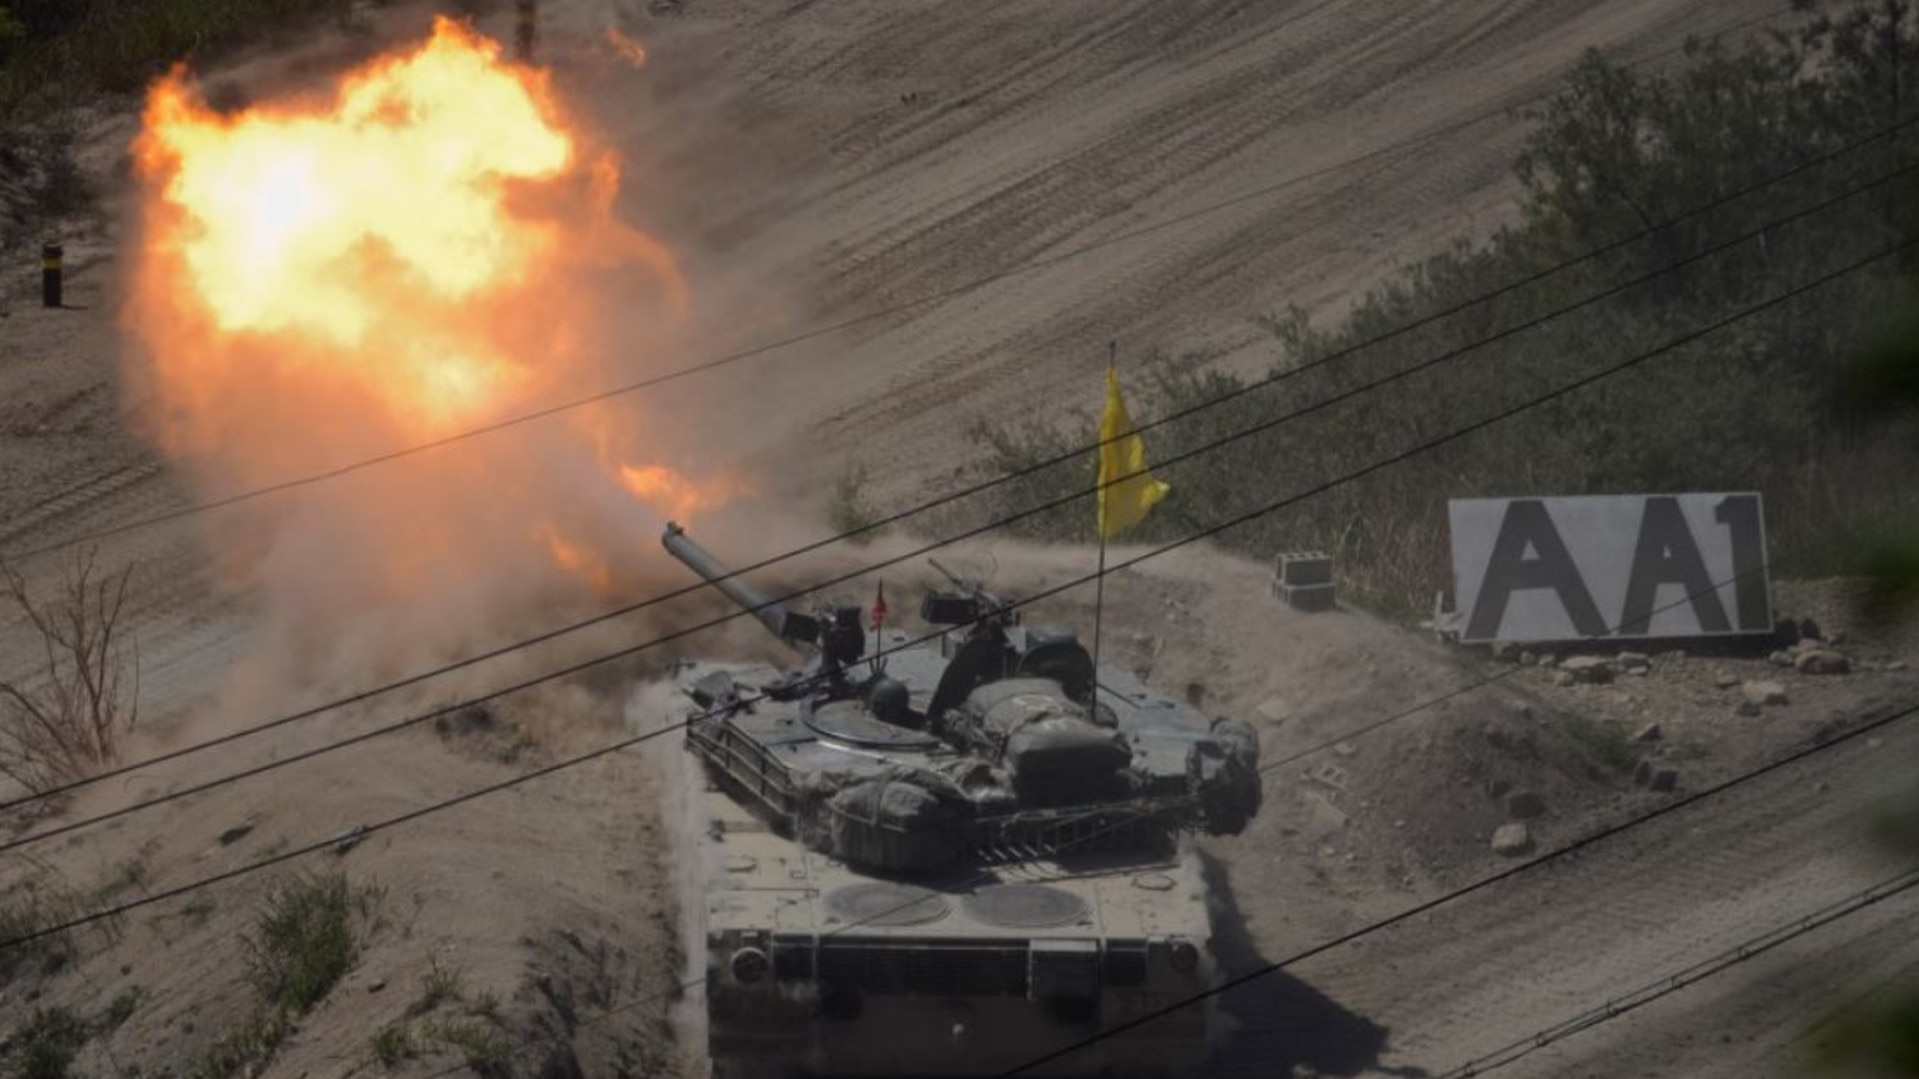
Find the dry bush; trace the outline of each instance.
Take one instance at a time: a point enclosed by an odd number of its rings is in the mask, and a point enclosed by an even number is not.
[[[112,574],[99,571],[95,551],[76,554],[56,599],[45,603],[31,595],[24,578],[12,567],[0,565],[0,600],[22,615],[28,632],[38,637],[44,657],[38,677],[20,682],[0,681],[0,773],[36,793],[86,775],[116,760],[120,740],[137,721],[138,673],[137,653],[130,660],[118,634],[132,566]]]

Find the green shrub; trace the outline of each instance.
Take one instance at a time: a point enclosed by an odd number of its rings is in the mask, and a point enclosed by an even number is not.
[[[1823,21],[1740,51],[1693,45],[1688,66],[1676,75],[1639,75],[1589,54],[1541,110],[1516,165],[1522,199],[1520,220],[1480,244],[1461,241],[1382,282],[1337,324],[1318,328],[1296,309],[1261,320],[1279,348],[1271,386],[1207,368],[1205,356],[1164,357],[1124,376],[1136,418],[1176,414],[1232,392],[1232,400],[1146,432],[1149,459],[1173,493],[1131,539],[1157,543],[1307,492],[1738,311],[1919,232],[1916,173],[1707,256],[1703,252],[1919,159],[1919,124],[1636,240],[1635,234],[1919,113],[1911,94],[1895,115],[1895,86],[1919,86],[1919,24],[1902,0],[1889,17],[1883,7]],[[1625,372],[1220,534],[1218,542],[1264,559],[1278,549],[1321,548],[1336,554],[1345,592],[1406,616],[1429,610],[1433,590],[1448,579],[1448,498],[1683,490],[1762,490],[1774,558],[1802,575],[1835,572],[1850,564],[1846,536],[1919,505],[1919,491],[1904,480],[1919,463],[1918,423],[1867,432],[1847,422],[1833,399],[1846,360],[1877,313],[1908,292],[1890,260]],[[1097,438],[1091,415],[1064,424],[1047,419],[979,424],[973,479],[1028,469]],[[1091,486],[1096,462],[1090,452],[949,507],[919,527],[946,533],[1027,509]],[[1022,520],[1011,534],[1084,541],[1093,537],[1091,497]],[[1684,261],[1684,267],[1533,327],[1519,328],[1572,302]],[[1184,462],[1175,457],[1295,412],[1302,414]],[[1548,275],[1558,262],[1615,241],[1605,254]],[[1509,331],[1511,335],[1425,368],[1436,357]],[[1418,327],[1372,344],[1382,334],[1416,322]]]
[[[270,889],[254,933],[246,938],[249,976],[264,1003],[282,1014],[303,1015],[324,998],[355,961],[359,950],[352,922],[353,896],[344,873],[334,872],[298,878]]]
[[[56,1007],[36,1010],[26,1024],[16,1030],[9,1042],[8,1073],[22,1079],[67,1079],[72,1061],[90,1036],[86,1026],[77,1016],[65,1008]]]
[[[370,1048],[375,1059],[384,1067],[390,1070],[414,1055],[411,1033],[404,1023],[395,1023],[382,1028],[375,1033],[370,1040]]]

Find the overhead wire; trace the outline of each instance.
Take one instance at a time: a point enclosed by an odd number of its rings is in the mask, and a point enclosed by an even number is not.
[[[1286,370],[1273,372],[1219,396],[1211,397],[1136,426],[1136,432],[1145,432],[1193,415],[1320,368],[1418,329],[1490,301],[1613,252],[1660,232],[1742,198],[1841,157],[1919,122],[1919,115],[1913,115],[1818,156],[1812,157],[1782,171],[1756,181],[1648,227],[1526,276],[1476,297],[1439,310],[1366,339]],[[0,803],[0,812],[26,804],[36,803],[111,779],[218,747],[315,716],[368,701],[380,696],[496,659],[591,627],[689,595],[705,587],[703,583],[679,587],[561,626],[456,660],[421,670],[392,682],[381,683],[272,720],[206,739],[125,764],[117,764],[88,776],[80,776]],[[1112,440],[1102,440],[1033,463],[931,499],[831,536],[802,545],[726,572],[719,580],[728,580],[818,551],[840,541],[851,540],[940,507],[1032,475],[1098,449]],[[1496,336],[1459,351],[1467,351],[1500,338]],[[1014,516],[1001,523],[1019,520],[1024,516]],[[1039,513],[1051,507],[1041,507],[1031,513]]]
[[[1883,729],[1918,712],[1919,704],[1910,704],[1823,740],[1815,736],[1807,745],[1764,764],[1597,831],[1427,901],[1423,901],[1277,961],[1268,962],[1227,979],[1213,987],[1113,1025],[1000,1073],[996,1079],[1006,1079],[1057,1062],[1094,1044],[1187,1008],[1199,1005],[1274,973],[1410,920],[1519,876],[1541,865],[1562,860],[1607,839],[1682,810],[1706,799]]]
[[[1436,1079],[1461,1079],[1488,1074],[1553,1044],[1626,1015],[1664,997],[1777,948],[1811,932],[1919,886],[1919,868],[1913,868],[1822,907],[1813,912],[1744,941],[1710,957],[1620,995],[1608,998],[1604,1003],[1440,1074]]]
[[[1260,777],[1326,751],[1503,680],[1523,668],[1515,665],[1503,668],[1488,676],[1474,679],[1442,693],[1261,764],[1255,771]],[[995,864],[960,882],[918,888],[917,893],[865,915],[834,925],[818,935],[822,938],[838,936],[883,921],[891,915],[916,907],[927,899],[998,881],[1006,866]],[[706,979],[700,976],[608,1008],[598,1014],[580,1020],[574,1029],[585,1028],[651,1004],[675,998],[704,985]],[[1703,596],[1712,595],[1748,577],[1767,574],[1773,567],[1764,562],[1653,608],[1649,617],[1692,603]],[[1124,819],[1062,843],[1048,853],[1047,860],[1082,849],[1129,825]],[[434,1079],[462,1068],[463,1064],[429,1074],[428,1079]],[[524,1041],[515,1052],[532,1046]]]
[[[1421,134],[1142,226],[995,272],[909,300],[742,350],[444,436],[306,475],[268,484],[5,555],[9,559],[24,560],[302,487],[327,482],[343,476],[716,369],[965,294],[994,283],[1064,263],[1103,249],[1169,230],[1398,151],[1409,150],[1554,96],[1557,89],[1457,120]],[[1787,3],[1741,21],[1710,35],[1713,40],[1751,28],[1795,9]],[[1635,68],[1678,53],[1689,46],[1683,43],[1621,65]]]
[[[1454,442],[1543,404],[1674,351],[1765,310],[1773,309],[1873,264],[1919,246],[1917,239],[1901,242],[1827,272],[1758,303],[1538,395],[1305,490],[1229,518],[1133,556],[1108,563],[1103,570],[1073,578],[1004,605],[1012,610],[1084,585],[1104,574],[1116,573],[1397,464],[1436,447]],[[338,838],[310,843],[184,884],[155,892],[0,941],[0,951],[117,916],[335,846]],[[356,835],[371,835],[611,754],[687,727],[689,720],[639,734],[358,828]],[[950,627],[875,651],[875,658],[928,642],[950,631]],[[765,697],[744,698],[748,703]]]
[[[1322,397],[1295,409],[1261,421],[1211,441],[1200,444],[1165,458],[1157,467],[1170,468],[1179,463],[1192,460],[1244,439],[1299,418],[1365,394],[1418,373],[1452,361],[1495,342],[1551,322],[1568,314],[1631,291],[1664,276],[1724,252],[1728,252],[1776,228],[1780,228],[1840,204],[1885,184],[1919,171],[1919,163],[1912,163],[1872,180],[1866,180],[1857,186],[1796,210],[1789,214],[1754,228],[1749,228],[1727,240],[1666,264],[1661,267],[1599,291],[1547,312],[1522,322],[1511,324],[1470,344],[1447,350],[1397,370],[1357,385],[1327,397]],[[385,735],[417,726],[479,703],[485,703],[537,685],[580,673],[610,661],[639,654],[694,634],[716,627],[756,611],[756,609],[743,609],[743,611],[730,611],[665,634],[655,635],[646,641],[587,660],[529,678],[474,697],[467,697],[457,703],[425,712],[363,731],[301,751],[269,760],[211,779],[206,779],[139,801],[121,806],[66,824],[19,835],[0,844],[0,852],[12,851],[18,847],[23,847],[75,831],[137,812],[186,797],[191,797],[209,789],[283,768],[323,755]],[[901,555],[894,555],[843,574],[815,584],[797,589],[770,601],[768,607],[803,597],[826,587],[838,586],[887,567],[906,562],[959,541],[968,540],[1026,518],[1048,512],[1098,492],[1107,486],[1122,484],[1139,473],[1129,472],[1123,476],[1116,476],[1104,482],[1095,482],[1089,488],[1057,497],[1010,515],[1000,517],[952,536],[920,545]],[[146,759],[136,764],[128,764],[105,770],[92,779],[76,779],[37,793],[30,793],[0,804],[0,811],[24,804],[35,803],[89,783],[131,772],[137,768],[144,768],[206,749],[235,741],[244,737],[304,720],[331,708],[342,707],[363,701],[383,691],[388,691],[388,687],[376,687],[319,707],[309,708],[260,724],[211,739]],[[530,643],[542,643],[561,632],[535,637],[528,643],[519,643],[484,653],[484,657],[495,659],[511,652],[530,647]],[[699,585],[682,588],[680,593],[690,593],[706,587],[706,581]],[[462,662],[476,662],[476,660],[462,660]]]

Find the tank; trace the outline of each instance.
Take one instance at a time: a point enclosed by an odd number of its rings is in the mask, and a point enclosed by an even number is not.
[[[1096,665],[1069,629],[1025,627],[1012,604],[933,563],[953,586],[923,596],[918,615],[931,628],[911,635],[854,606],[801,613],[773,603],[669,523],[665,549],[807,657],[793,666],[743,667],[681,661],[673,678],[688,700],[685,746],[705,782],[694,785],[703,898],[692,947],[703,954],[708,1057],[720,1079],[798,1075],[997,1075],[1216,985],[1208,897],[1187,837],[1240,832],[1260,806],[1257,741],[1249,727],[1158,694],[1127,673]],[[1211,1002],[1143,1023],[1033,1071],[1035,1075],[1175,1075],[1195,1069],[1215,1038]]]

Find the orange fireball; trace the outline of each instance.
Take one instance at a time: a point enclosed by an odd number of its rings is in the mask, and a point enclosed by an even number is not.
[[[649,362],[648,318],[665,338],[685,306],[684,286],[666,248],[618,219],[619,162],[567,116],[546,73],[504,61],[498,43],[442,18],[429,39],[346,74],[326,93],[223,115],[208,108],[184,69],[153,86],[134,153],[143,189],[141,231],[125,318],[134,345],[128,382],[152,435],[209,498],[452,439],[454,444],[306,489],[296,501],[247,504],[247,539],[232,539],[233,516],[208,533],[232,558],[287,570],[288,616],[309,620],[325,604],[431,607],[453,582],[527,575],[530,560],[601,593],[630,578],[641,537],[663,512],[710,508],[726,500],[724,485],[695,483],[656,461],[679,456],[647,437],[644,400],[628,400],[471,440],[462,434],[629,382]],[[311,574],[332,559],[348,583],[321,588]]]

